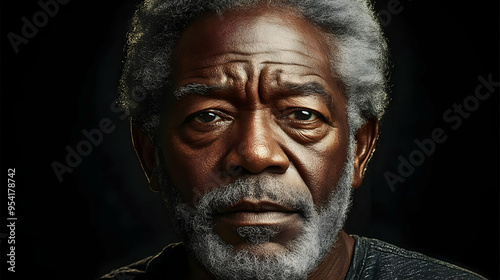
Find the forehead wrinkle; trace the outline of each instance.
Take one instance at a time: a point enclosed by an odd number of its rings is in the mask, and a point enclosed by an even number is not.
[[[210,56],[204,59],[204,60],[212,62],[210,63],[202,63],[202,65],[198,67],[194,67],[189,71],[192,72],[193,71],[204,70],[211,68],[218,67],[228,64],[237,63],[252,63],[252,58],[259,55],[272,55],[274,60],[278,56],[282,58],[281,61],[277,60],[273,61],[267,57],[264,57],[260,59],[256,59],[255,63],[262,64],[268,64],[285,65],[298,66],[305,67],[310,69],[314,68],[312,66],[295,62],[297,55],[309,58],[315,59],[314,57],[304,52],[293,50],[274,50],[272,51],[249,52],[237,51],[221,52]],[[293,53],[293,60],[289,60],[283,59],[287,56],[283,53]],[[199,63],[199,59],[192,62],[196,62]]]
[[[270,65],[284,65],[297,66],[304,67],[309,69],[313,69],[313,67],[311,66],[298,63],[291,63],[283,62],[267,61],[263,61],[265,62],[261,62],[261,64]],[[312,74],[315,75],[317,74]]]

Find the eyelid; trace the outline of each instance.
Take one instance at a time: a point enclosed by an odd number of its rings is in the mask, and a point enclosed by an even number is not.
[[[211,112],[202,112],[202,113],[196,114],[193,119],[201,123],[214,123],[222,119],[218,114]],[[202,114],[207,114],[211,117],[214,117],[214,120],[210,121],[205,121],[201,120],[201,118]]]
[[[212,113],[216,115],[221,119],[223,120],[226,119],[232,119],[232,117],[226,113],[220,110],[211,108],[210,109],[206,109],[195,112],[186,117],[185,121],[186,123],[192,121],[199,115],[203,113]]]
[[[313,120],[315,120],[319,118],[320,118],[319,114],[313,111],[305,110],[298,110],[293,112],[289,115],[296,114],[298,112],[302,113],[306,112],[309,113],[309,117],[313,117]],[[301,120],[304,121],[306,120]],[[312,120],[307,120],[310,121]]]
[[[319,112],[313,109],[299,107],[295,107],[293,108],[289,108],[282,111],[283,113],[280,117],[280,119],[283,119],[287,117],[296,112],[301,111],[306,111],[310,112],[315,115],[316,115],[317,119],[325,120],[325,117]]]

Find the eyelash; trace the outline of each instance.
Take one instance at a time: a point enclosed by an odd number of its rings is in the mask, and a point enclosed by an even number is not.
[[[224,120],[231,119],[231,117],[227,114],[219,110],[211,109],[206,109],[208,110],[199,111],[194,113],[190,115],[186,118],[186,122],[189,122],[196,121],[196,118],[199,117],[203,114],[213,114],[220,119],[216,120],[218,121],[206,122],[198,121],[199,123],[206,124],[213,124],[219,121]]]
[[[296,107],[298,108],[291,108],[283,111],[283,112],[279,118],[280,119],[286,119],[290,116],[294,114],[299,112],[303,113],[307,112],[309,114],[315,118],[312,120],[304,120],[294,119],[290,119],[291,121],[300,122],[312,122],[317,120],[321,120],[324,121],[325,119],[323,115],[315,110],[304,108]]]
[[[278,119],[281,120],[288,121],[296,123],[312,123],[318,120],[325,121],[324,116],[320,113],[314,110],[310,109],[297,107],[298,108],[290,108],[279,112],[279,116]],[[188,116],[186,122],[196,121],[196,118],[200,117],[203,114],[213,114],[216,119],[214,121],[206,122],[197,120],[198,123],[209,125],[212,125],[220,121],[231,119],[229,115],[219,110],[211,109],[199,111]],[[313,119],[311,120],[304,120],[289,118],[292,115],[299,112],[306,113],[310,114]]]

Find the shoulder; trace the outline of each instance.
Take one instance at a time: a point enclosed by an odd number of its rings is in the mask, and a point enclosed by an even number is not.
[[[182,243],[174,243],[176,244],[171,244],[166,247],[157,255],[151,256],[126,266],[116,269],[109,273],[100,277],[96,280],[106,280],[110,279],[115,280],[133,280],[148,279],[152,280],[157,279],[165,279],[165,275],[169,275],[169,279],[181,279],[183,273],[183,269],[187,266],[187,256]]]
[[[406,250],[380,240],[354,236],[356,240],[353,258],[347,279],[445,279],[486,279],[479,275],[462,268],[455,265],[438,260],[413,251]]]

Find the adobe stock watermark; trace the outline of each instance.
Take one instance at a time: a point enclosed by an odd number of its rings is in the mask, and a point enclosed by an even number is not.
[[[89,156],[93,152],[95,148],[102,144],[105,135],[112,133],[116,128],[115,122],[109,117],[104,117],[99,122],[97,127],[89,130],[87,129],[80,130],[83,137],[77,144],[73,146],[68,145],[65,147],[66,153],[64,164],[58,161],[52,161],[51,166],[59,182],[62,183],[64,179],[63,176],[67,173],[71,173],[83,162],[84,158]],[[124,111],[118,104],[118,100],[116,98],[110,105],[110,109],[114,114],[119,114],[118,119],[122,121],[128,118],[127,114]],[[135,106],[147,98],[147,92],[142,86],[137,86],[133,91],[132,95],[134,100],[138,103]]]
[[[391,191],[395,192],[397,183],[402,183],[415,172],[416,168],[423,165],[427,157],[431,156],[435,153],[438,144],[443,144],[448,138],[446,131],[440,127],[436,127],[432,131],[429,137],[422,140],[418,139],[414,139],[415,148],[407,156],[399,155],[397,158],[399,164],[396,172],[386,171],[384,177]],[[474,93],[464,98],[462,102],[453,104],[450,108],[444,111],[442,118],[445,124],[452,130],[458,130],[462,125],[464,119],[468,119],[473,113],[479,109],[481,102],[486,101],[496,90],[500,85],[500,82],[493,81],[493,75],[489,74],[487,78],[479,75],[477,79],[479,82],[475,89]]]
[[[41,0],[37,2],[41,10],[36,11],[30,18],[24,16],[21,18],[22,26],[20,32],[16,33],[10,32],[6,35],[15,53],[19,53],[19,49],[20,45],[24,44],[28,44],[30,39],[33,39],[38,33],[40,28],[45,27],[48,23],[50,18],[54,17],[59,13],[60,9],[60,5],[64,5],[70,2],[70,0]]]
[[[377,16],[378,20],[382,27],[387,27],[390,23],[394,15],[397,15],[403,12],[404,8],[404,7],[399,0],[389,0],[387,4],[385,9],[379,10]],[[410,2],[413,0],[407,0]]]

